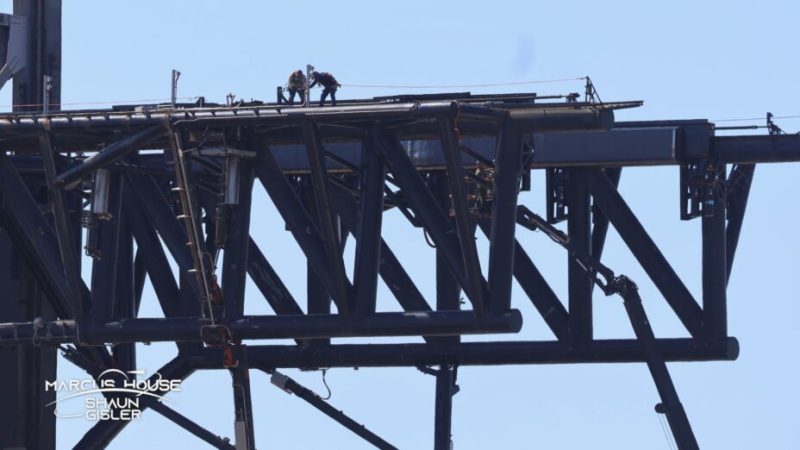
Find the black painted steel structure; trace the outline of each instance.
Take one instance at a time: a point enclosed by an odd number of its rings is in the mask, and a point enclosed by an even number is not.
[[[56,376],[57,355],[56,348],[46,346],[23,346],[25,347],[0,349],[0,383],[7,388],[0,390],[0,423],[4,424],[0,433],[0,448],[55,448],[56,425],[52,411],[48,411],[42,406],[55,400],[55,392],[44,390],[43,380],[53,380]],[[61,16],[62,8],[60,0],[13,0],[13,14],[23,18],[26,26],[21,45],[26,55],[20,71],[13,76],[12,94],[14,111],[41,111],[45,105],[51,110],[59,109],[61,86]],[[0,321],[27,321],[39,317],[49,320],[60,318],[65,311],[55,308],[47,299],[51,294],[36,275],[35,269],[20,258],[20,253],[4,223],[0,232],[1,263],[0,278],[3,282],[5,303],[0,308]],[[49,93],[45,92],[43,80],[45,75],[51,76]],[[70,264],[71,270],[80,271],[80,260],[76,258]],[[78,222],[72,221],[78,231]],[[76,202],[71,208],[79,207]],[[74,198],[66,201],[78,201]],[[4,59],[7,54],[4,48]]]
[[[641,103],[549,102],[532,94],[485,96],[440,94],[341,102],[338,107],[310,108],[245,103],[234,107],[149,105],[102,110],[0,115],[0,193],[2,197],[2,276],[7,285],[36,291],[40,303],[22,303],[29,311],[0,324],[0,345],[16,349],[52,349],[60,345],[66,358],[96,377],[106,368],[136,369],[135,342],[175,341],[179,355],[159,371],[163,377],[183,379],[200,369],[227,369],[232,375],[236,416],[235,448],[255,448],[248,369],[268,371],[279,384],[381,449],[394,447],[280,372],[277,368],[368,367],[412,366],[436,377],[436,449],[450,448],[450,417],[458,367],[473,365],[642,362],[650,369],[661,399],[656,411],[665,414],[680,448],[699,448],[665,364],[669,361],[734,360],[738,354],[738,342],[726,332],[726,289],[756,163],[800,161],[800,137],[794,135],[716,137],[714,123],[699,121],[613,123],[613,111]],[[673,165],[681,169],[681,218],[702,220],[703,299],[691,295],[616,188],[624,166]],[[632,281],[601,263],[606,234],[613,225],[685,328],[689,338],[656,338]],[[398,209],[436,247],[436,299],[426,299],[383,238],[382,217],[387,210]],[[308,262],[308,292],[290,292],[249,232],[259,220],[282,220]],[[542,231],[568,252],[568,297],[560,300],[514,233]],[[460,335],[519,332],[523,318],[510,298],[514,278],[552,331],[553,341],[460,342]],[[595,285],[623,301],[637,339],[596,340],[592,332],[592,298]],[[217,449],[235,446],[161,403],[145,399],[141,408],[151,408]],[[541,216],[517,200],[535,169],[547,176],[547,209]],[[127,422],[100,420],[75,448],[103,448]],[[165,316],[161,319],[137,318],[145,277],[150,280]],[[331,337],[423,336],[425,343],[389,344],[335,344]],[[248,275],[275,315],[244,315],[245,284]],[[254,183],[261,184],[281,217],[251,218]],[[379,277],[397,299],[397,312],[375,312]],[[16,434],[48,418],[34,417],[1,425]],[[482,266],[475,240],[478,229],[488,237],[488,265]],[[349,235],[356,244],[351,278],[341,252]],[[82,281],[78,251],[83,248],[92,259],[91,280]],[[296,345],[248,345],[248,340],[294,338]],[[20,283],[23,266],[31,281]]]

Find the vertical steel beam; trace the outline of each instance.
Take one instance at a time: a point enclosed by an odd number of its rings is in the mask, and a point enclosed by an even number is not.
[[[199,203],[203,213],[202,218],[202,224],[204,228],[205,234],[204,244],[207,252],[214,256],[218,250],[219,240],[223,240],[226,230],[226,225],[221,223],[222,229],[218,230],[217,224],[218,206],[220,206],[218,194],[207,192],[205,189],[198,192]],[[220,171],[225,169],[219,168]],[[238,196],[238,190],[236,195]]]
[[[13,79],[13,97],[14,111],[42,111],[42,104],[45,97],[42,80],[45,74],[53,77],[50,93],[50,110],[60,109],[61,77],[61,18],[62,4],[61,0],[13,0],[13,14],[27,18],[28,44],[28,59],[27,64]]]
[[[574,345],[584,345],[591,341],[593,336],[592,299],[593,284],[592,273],[578,261],[591,256],[591,219],[590,196],[586,184],[584,172],[580,169],[568,169],[568,231],[570,256],[568,260],[568,300],[570,337]]]
[[[144,291],[144,287],[147,275],[147,270],[145,261],[142,253],[137,247],[134,259],[134,291],[135,311],[135,315],[138,316]]]
[[[452,447],[452,400],[456,390],[455,381],[455,370],[452,366],[442,365],[436,373],[436,386],[435,411],[434,450],[450,450]]]
[[[115,320],[129,319],[137,317],[137,301],[135,293],[133,238],[125,216],[131,212],[120,207],[118,221],[120,222],[117,237],[117,259],[115,279],[115,289],[113,299],[113,306],[110,317]],[[125,370],[136,370],[136,355],[134,343],[125,343],[112,346],[112,356],[115,362],[115,367]],[[120,188],[125,189],[124,183]]]
[[[514,245],[514,258],[513,275],[555,336],[559,340],[565,342],[569,341],[569,314],[557,296],[520,243],[515,238]],[[485,235],[489,235],[489,225],[485,220],[478,223]]]
[[[435,266],[436,276],[436,311],[451,310],[461,310],[461,298],[462,286],[452,272],[451,267],[448,263],[446,254],[437,245],[436,252]],[[448,210],[450,206],[449,189],[448,187],[447,174],[443,173],[431,174],[431,190],[440,208]],[[434,337],[434,342],[441,344],[454,344],[460,342],[460,336],[445,336],[443,337]]]
[[[82,283],[78,269],[78,257],[73,246],[73,240],[70,232],[69,217],[66,209],[65,194],[59,189],[55,188],[53,184],[56,177],[56,167],[54,150],[49,132],[45,132],[39,136],[40,148],[48,190],[50,205],[52,209],[54,226],[58,240],[62,263],[66,278],[68,295],[71,299],[72,312],[73,320],[82,325],[86,307],[81,290]]]
[[[726,212],[727,208],[724,188],[715,190],[716,194],[712,205],[705,203],[702,218],[702,276],[703,298],[703,315],[706,338],[711,339],[727,337],[727,309],[726,288],[728,279],[726,249]],[[725,165],[721,164],[717,170],[721,171],[720,178],[725,181]]]
[[[276,314],[303,314],[302,310],[250,235],[248,240],[247,261],[247,273],[262,295]],[[217,197],[208,193],[201,193],[200,198],[205,214],[204,221],[206,228],[206,248],[212,253],[216,251],[217,229],[216,224],[217,220],[218,206]],[[247,198],[252,206],[252,182]],[[221,225],[227,229],[229,225]],[[250,178],[253,174],[251,169]]]
[[[235,421],[234,425],[235,439],[235,446],[236,450],[255,450],[254,428],[249,373],[249,369],[240,361],[238,367],[230,369],[234,398],[234,405]]]
[[[16,169],[8,158],[0,155],[0,194],[2,194],[2,223],[19,255],[29,262],[29,268],[59,318],[72,318],[71,311],[74,306],[73,300],[67,287],[66,276],[60,254],[57,237]]]
[[[461,152],[459,139],[452,118],[438,118],[440,138],[447,170],[447,179],[449,186],[450,201],[453,207],[456,229],[461,251],[461,259],[468,283],[464,288],[473,301],[475,312],[479,315],[483,314],[488,298],[485,294],[485,286],[475,243],[475,229],[466,200],[466,190],[464,184],[464,171],[461,161]],[[444,208],[449,209],[449,205]]]
[[[28,264],[28,273],[32,274],[37,286],[37,292],[49,301],[58,318],[71,319],[71,299],[65,272],[56,235],[19,173],[7,157],[0,156],[0,192],[3,198],[3,224],[5,229],[12,238],[16,250]],[[104,347],[82,347],[79,351],[96,365],[106,366],[111,359]],[[75,220],[78,216],[65,214],[72,221],[66,226],[68,238],[72,243],[78,242],[79,230]],[[77,283],[81,305],[85,304],[85,300],[88,296],[88,290],[80,278]],[[80,269],[79,260],[74,260],[72,267],[76,271]]]
[[[444,257],[437,251],[436,254],[436,264],[435,268],[436,274],[436,311],[453,310],[461,310],[461,287],[454,277]],[[437,342],[444,343],[456,343],[460,341],[460,336],[444,336],[435,338]]]
[[[401,264],[387,243],[381,237],[380,244],[380,250],[379,273],[387,286],[405,311],[430,311],[431,307]],[[337,189],[334,193],[334,200],[336,205],[337,213],[348,228],[353,228],[357,222],[357,207],[354,199],[349,192],[342,189]]]
[[[0,448],[54,449],[56,444],[56,421],[51,409],[44,406],[55,400],[55,391],[44,389],[44,380],[54,380],[56,376],[56,351],[48,345],[0,348],[0,402],[3,406],[0,410]],[[45,299],[47,295],[37,282],[34,268],[27,263],[13,236],[3,223],[0,233],[0,281],[3,287],[3,305],[0,309],[0,322],[30,321],[37,317],[42,317],[46,320],[54,319],[55,314]]]
[[[515,248],[515,237],[517,206],[522,159],[522,137],[511,128],[510,120],[505,120],[497,140],[497,154],[495,160],[494,193],[492,208],[492,215],[489,236],[490,245],[488,279],[488,288],[491,297],[490,306],[492,313],[502,313],[510,310]]]
[[[253,182],[253,168],[249,161],[242,159],[239,163],[239,201],[237,205],[231,205],[229,214],[222,271],[222,288],[225,319],[229,321],[242,317],[244,310],[245,290],[248,262],[248,252],[250,245],[250,233],[249,235]]]
[[[310,262],[307,265],[307,310],[309,314],[331,314],[331,299],[323,284],[319,278]]]
[[[28,61],[21,72],[14,76],[12,90],[13,111],[54,111],[60,109],[61,97],[61,0],[41,1],[13,0],[13,14],[27,18]],[[20,349],[17,373],[33,386],[31,391],[17,389],[18,394],[27,396],[24,401],[30,414],[24,427],[27,435],[26,447],[45,450],[56,448],[56,430],[55,417],[43,405],[55,399],[55,392],[41,392],[43,381],[55,379],[56,363],[55,350],[36,347],[28,350]],[[74,312],[82,319],[82,311],[85,305],[85,287],[80,279],[80,260],[76,254],[74,258],[68,258],[71,268],[64,268],[70,285],[65,286],[72,308],[81,310]],[[34,314],[48,319],[54,315],[53,309],[46,304],[36,307],[34,303],[41,303],[43,298],[48,298],[54,306],[56,302],[52,289],[48,295],[38,288],[28,298],[28,308],[40,308]],[[72,240],[71,248],[80,248],[80,229],[75,218],[64,212],[67,224],[59,234],[61,239]],[[54,157],[51,152],[45,163],[46,174],[55,175]],[[87,354],[93,354],[98,358],[106,353],[99,350],[83,350]],[[44,75],[50,76],[50,89],[45,96]],[[15,447],[10,443],[0,442],[0,447]],[[6,409],[14,410],[9,403],[2,401]],[[58,314],[62,318],[68,318],[69,311]],[[50,142],[40,144],[43,153]],[[0,431],[0,435],[7,435],[4,425]],[[52,178],[48,177],[48,187],[52,189]],[[17,417],[24,417],[19,410],[15,410]],[[68,208],[67,203],[60,203],[59,207]],[[12,385],[3,383],[7,390]],[[15,367],[6,365],[2,359],[3,367]]]
[[[95,216],[89,232],[94,238],[89,240],[96,243],[93,253],[91,281],[91,316],[88,320],[94,325],[103,324],[111,320],[114,300],[117,289],[118,266],[120,262],[118,252],[121,239],[120,233],[124,222],[122,218],[122,175],[118,173],[111,173],[107,196],[107,208],[109,215],[103,217]]]
[[[331,283],[325,283],[323,278],[315,268],[312,259],[308,258],[306,266],[306,281],[307,309],[308,314],[331,314],[331,300],[330,289]],[[305,206],[305,210],[309,211],[310,215],[309,220],[311,220],[315,227],[317,222],[317,208],[315,208],[315,199],[313,193],[305,186],[302,193]],[[330,344],[330,339],[315,339],[317,340],[307,341],[313,345],[326,345]],[[331,274],[325,265],[328,276],[328,281],[332,280]],[[326,254],[323,248],[322,255]],[[327,256],[322,259],[327,261]]]
[[[356,243],[354,278],[354,308],[356,315],[363,316],[375,312],[378,278],[381,256],[381,231],[383,211],[385,172],[383,157],[379,150],[377,142],[377,126],[373,126],[362,146],[360,178],[360,192],[358,208],[358,223],[354,229],[350,223],[346,225],[355,231]]]
[[[307,119],[302,121],[302,129],[311,171],[311,181],[317,212],[317,218],[319,226],[323,234],[325,250],[332,281],[330,294],[335,302],[340,313],[347,315],[350,310],[350,291],[344,266],[339,233],[334,221],[334,216],[330,207],[330,198],[328,194],[328,185],[327,174],[324,157],[324,151],[319,136],[316,124]]]

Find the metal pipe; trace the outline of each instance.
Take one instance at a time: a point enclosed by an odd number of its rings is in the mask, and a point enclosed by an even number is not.
[[[171,73],[171,104],[172,108],[175,108],[177,99],[178,80],[181,74],[180,71],[173,69]]]
[[[614,124],[614,111],[610,109],[577,109],[555,108],[531,108],[510,110],[512,126],[516,132],[521,133],[565,131],[596,130],[610,130]]]
[[[231,206],[238,205],[239,203],[240,160],[240,157],[235,155],[228,155],[226,158],[225,173],[225,187],[223,204]]]
[[[53,77],[49,75],[44,75],[43,78],[43,88],[42,86],[43,94],[42,111],[45,115],[49,114],[50,110],[51,100],[51,94],[53,86]]]
[[[111,184],[111,172],[107,169],[98,169],[95,173],[93,190],[92,193],[92,201],[91,210],[92,214],[99,216],[104,219],[108,217],[109,211],[108,212],[109,195]]]
[[[306,315],[248,316],[232,321],[226,325],[233,340],[256,339],[279,339],[294,338],[299,339],[341,337],[393,336],[444,335],[498,333],[516,333],[521,329],[522,317],[517,309],[504,314],[479,319],[470,311],[389,312],[376,314],[359,319],[350,319],[337,315],[320,314]],[[92,327],[87,326],[80,329],[81,342],[89,344],[116,343],[122,342],[201,341],[204,333],[213,332],[210,319],[188,317],[184,318],[149,318],[127,319]],[[78,331],[76,323],[71,320],[47,322],[9,323],[0,324],[0,344],[49,343],[72,342]]]
[[[482,366],[489,365],[606,363],[641,363],[646,361],[640,342],[635,339],[619,339],[615,340],[594,340],[579,349],[557,341],[529,341],[473,342],[441,346],[422,344],[342,344],[311,348],[304,348],[293,345],[273,345],[247,346],[246,351],[250,367],[262,369],[333,367],[413,367],[445,364]],[[730,337],[712,341],[684,338],[656,339],[657,347],[667,362],[678,361],[732,361],[738,359],[739,347],[737,339]],[[198,369],[223,368],[222,350],[210,348],[205,348],[189,360]]]
[[[232,385],[234,397],[234,411],[235,419],[234,423],[235,443],[236,450],[256,450],[255,444],[254,427],[249,371],[242,361],[238,361],[237,366],[229,369],[232,379]]]
[[[54,182],[55,186],[69,190],[78,186],[81,180],[95,170],[107,166],[144,146],[165,132],[165,130],[161,125],[156,127],[148,128],[135,134],[129,136],[106,147],[94,155],[83,161],[83,163],[68,170],[57,177]]]

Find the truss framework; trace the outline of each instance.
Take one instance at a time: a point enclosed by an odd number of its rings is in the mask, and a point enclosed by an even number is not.
[[[154,105],[107,110],[0,116],[0,139],[6,151],[0,160],[3,275],[8,284],[21,284],[9,266],[26,266],[44,303],[0,325],[0,344],[52,354],[60,344],[66,358],[96,377],[106,368],[136,369],[135,342],[174,341],[179,355],[158,371],[163,377],[184,379],[199,369],[226,369],[233,376],[237,448],[255,448],[248,371],[255,368],[272,374],[274,384],[293,393],[379,448],[395,448],[277,370],[287,368],[414,366],[436,378],[436,449],[450,448],[450,415],[459,365],[643,362],[649,366],[662,400],[657,410],[666,415],[680,448],[698,448],[666,367],[668,361],[735,360],[739,343],[727,334],[726,290],[756,162],[800,161],[800,137],[793,135],[716,137],[713,123],[702,121],[613,123],[613,109],[638,106],[640,102],[596,103],[545,103],[534,95],[479,96],[445,95],[347,102],[335,108],[308,108],[258,104],[235,107],[161,107]],[[617,189],[623,166],[674,165],[681,167],[681,218],[702,220],[702,298],[699,302],[682,282]],[[308,262],[308,285],[305,305],[289,291],[250,234],[253,184],[260,182]],[[633,283],[601,264],[608,227],[614,227],[689,334],[689,338],[655,338]],[[397,208],[436,247],[436,299],[426,298],[383,238],[382,213]],[[560,300],[514,233],[528,230],[544,232],[568,252],[568,298]],[[622,297],[637,339],[598,340],[593,337],[592,298],[595,285]],[[523,318],[512,306],[511,285],[514,278],[554,335],[551,341],[460,342],[460,335],[519,332]],[[546,171],[548,208],[543,218],[518,202],[519,189],[527,189],[532,169]],[[216,448],[235,447],[158,401],[145,400],[142,408],[151,408]],[[98,421],[75,448],[104,448],[127,422]],[[390,344],[333,344],[332,337],[423,336],[426,343]],[[250,277],[275,315],[244,315],[245,282]],[[146,276],[151,281],[165,318],[137,318]],[[396,312],[375,312],[379,277],[389,288],[399,304]],[[348,277],[341,249],[350,235],[355,241],[353,277]],[[474,240],[479,229],[489,240],[488,265],[482,267]],[[80,247],[93,257],[89,285],[80,278]],[[248,345],[246,340],[295,338],[297,345]],[[220,270],[215,267],[219,250],[224,250]],[[179,278],[172,277],[171,262],[179,267]]]

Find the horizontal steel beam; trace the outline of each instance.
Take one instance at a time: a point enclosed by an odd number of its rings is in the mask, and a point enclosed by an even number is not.
[[[534,169],[557,167],[610,167],[678,165],[686,161],[711,158],[714,154],[724,163],[784,162],[800,161],[800,135],[714,137],[711,127],[696,124],[686,125],[652,122],[653,126],[646,126],[649,122],[641,122],[633,126],[623,123],[608,131],[564,132],[546,132],[540,129],[533,133],[533,146],[535,150],[527,168]],[[440,141],[433,139],[416,139],[401,141],[417,169],[443,170],[446,164]],[[305,173],[308,169],[308,161],[296,145],[284,144],[271,147],[278,164],[286,173]],[[495,137],[463,137],[462,142],[483,159],[494,160],[496,151]],[[327,151],[355,166],[360,164],[359,145],[344,142],[326,144]],[[461,164],[467,167],[477,167],[477,159],[465,152],[461,156]],[[345,165],[331,161],[328,168],[333,171],[342,172],[352,171]]]
[[[800,135],[757,136],[714,136],[714,125],[706,120],[621,122],[613,124],[613,109],[570,108],[565,104],[466,104],[441,101],[388,104],[343,106],[334,108],[246,108],[190,109],[171,112],[115,112],[103,111],[50,118],[52,132],[61,152],[80,150],[90,152],[109,140],[118,141],[120,130],[133,130],[134,134],[101,150],[105,154],[163,147],[167,143],[156,135],[167,120],[187,130],[200,127],[256,125],[260,144],[272,144],[279,166],[286,172],[307,171],[308,161],[299,149],[303,141],[299,123],[306,117],[312,117],[320,126],[320,136],[328,151],[355,165],[360,163],[360,145],[365,119],[376,120],[397,139],[409,141],[404,144],[411,153],[414,164],[420,167],[444,168],[444,161],[434,117],[443,114],[448,115],[459,109],[459,131],[467,145],[481,155],[491,160],[495,153],[494,138],[500,129],[498,113],[507,113],[516,132],[534,135],[535,152],[529,167],[670,165],[714,156],[727,163],[791,162],[800,161]],[[39,116],[15,115],[0,121],[5,146],[20,154],[38,150],[36,139],[45,125]],[[329,169],[342,171],[348,168],[331,160]],[[461,161],[466,165],[475,164],[475,159],[465,154]],[[205,140],[206,146],[218,145],[213,134]],[[147,133],[155,133],[154,140],[148,144]],[[79,166],[70,170],[90,170],[89,166]],[[70,130],[82,130],[82,135],[76,135]],[[59,178],[61,184],[69,171]],[[89,159],[92,165],[102,162]]]
[[[279,368],[360,367],[413,367],[445,364],[482,366],[487,365],[567,364],[582,363],[645,363],[645,356],[640,343],[635,339],[619,339],[615,340],[594,340],[579,349],[556,341],[533,341],[475,342],[446,345],[412,344],[344,344],[310,348],[287,345],[265,345],[244,347],[250,367],[267,370]],[[739,345],[735,338],[729,337],[709,342],[686,338],[657,339],[657,345],[666,361],[732,361],[738,359]],[[218,349],[204,348],[201,352],[188,358],[196,369],[223,368],[223,352]]]
[[[162,128],[168,125],[178,130],[189,132],[197,131],[197,141],[190,141],[189,145],[197,144],[210,151],[216,146],[225,145],[224,129],[242,126],[254,127],[260,145],[297,144],[303,143],[301,123],[310,119],[319,125],[320,139],[324,142],[358,142],[363,136],[364,129],[374,122],[397,139],[434,139],[438,137],[438,128],[434,118],[440,116],[457,117],[460,136],[493,136],[498,133],[504,118],[508,118],[518,133],[600,130],[609,129],[614,121],[613,105],[598,107],[569,104],[536,104],[488,102],[478,104],[452,101],[343,106],[320,108],[264,107],[166,110],[117,112],[105,110],[48,117],[47,128],[58,144],[60,153],[79,152],[92,152],[120,139],[120,134],[139,133],[151,128]],[[26,115],[0,116],[1,143],[18,154],[31,153],[38,150],[35,140],[45,129],[45,122],[41,117]],[[166,137],[160,137],[147,144],[139,144],[136,149],[165,148],[168,144]]]
[[[800,162],[800,135],[794,134],[786,135],[756,136],[741,136],[719,137],[714,138],[714,148],[721,162],[730,163],[764,163],[787,162]]]
[[[50,114],[46,119],[38,115],[20,114],[0,117],[0,130],[28,131],[45,129],[45,121],[53,131],[64,129],[85,129],[88,124],[98,128],[130,128],[138,126],[163,126],[167,121],[179,126],[238,125],[255,123],[288,124],[308,117],[320,122],[339,122],[404,118],[431,118],[445,114],[456,115],[466,120],[500,119],[508,112],[519,132],[531,131],[534,127],[553,129],[588,129],[609,128],[613,123],[613,103],[600,107],[562,103],[540,104],[521,104],[469,103],[452,100],[443,101],[367,104],[317,108],[263,106],[173,109],[145,109],[141,111],[120,111],[100,110],[73,113],[67,112]],[[632,106],[625,102],[624,107]]]
[[[582,166],[608,167],[613,166],[634,166],[675,165],[698,159],[715,158],[724,163],[800,162],[800,135],[744,136],[714,136],[713,127],[703,121],[687,123],[681,122],[658,122],[617,123],[613,129],[607,132],[567,133],[543,133],[534,135],[534,146],[536,150],[531,161],[531,168]]]
[[[503,333],[516,333],[521,329],[522,319],[519,310],[512,310],[508,313],[479,318],[469,311],[384,312],[357,319],[325,314],[266,316],[248,316],[225,324],[233,340],[258,339],[300,339],[342,337],[445,335]],[[149,318],[127,319],[92,327],[80,328],[80,342],[86,344],[175,341],[182,342],[202,342],[204,334],[212,332],[212,324],[207,318]],[[79,332],[74,320],[49,322],[11,323],[0,324],[0,345],[33,343],[52,344],[74,341]]]
[[[533,144],[535,151],[530,164],[534,167],[610,166],[617,165],[653,165],[676,164],[679,158],[680,144],[678,140],[679,127],[657,127],[655,128],[629,128],[615,129],[608,132],[535,134]]]

